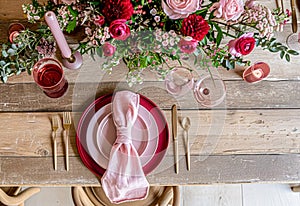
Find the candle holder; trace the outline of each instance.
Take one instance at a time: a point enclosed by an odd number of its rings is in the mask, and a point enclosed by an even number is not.
[[[19,34],[20,31],[25,30],[25,28],[23,24],[19,23],[12,23],[9,25],[8,32],[9,40],[12,44],[13,43],[15,39]]]
[[[54,37],[61,52],[63,58],[62,62],[65,67],[71,69],[79,69],[81,66],[83,62],[82,56],[81,56],[80,52],[77,51],[73,53],[72,52],[68,45],[66,40],[60,27],[59,26],[57,19],[54,12],[50,11],[47,11],[45,15],[45,20],[51,31]]]
[[[262,80],[268,76],[270,72],[270,68],[269,65],[263,62],[258,62],[253,65],[247,68],[243,73],[243,78],[246,82],[251,83],[256,83]]]
[[[56,60],[52,58],[44,58],[40,60],[34,65],[34,66],[32,71],[34,80],[37,84],[44,92],[48,97],[53,98],[58,98],[64,95],[68,88],[68,83],[64,76],[63,68],[62,67],[60,63]]]

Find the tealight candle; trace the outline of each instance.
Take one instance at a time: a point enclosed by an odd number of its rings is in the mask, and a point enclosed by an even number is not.
[[[243,78],[246,82],[251,83],[255,83],[260,81],[269,75],[270,71],[270,67],[266,63],[262,62],[258,62],[253,65],[247,68],[243,73]]]

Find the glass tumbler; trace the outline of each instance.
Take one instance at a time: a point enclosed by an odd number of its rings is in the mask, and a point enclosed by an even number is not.
[[[53,98],[58,98],[64,95],[68,88],[68,83],[64,76],[63,68],[62,67],[60,63],[56,60],[52,58],[44,58],[40,60],[34,65],[34,66],[32,70],[34,80],[36,83],[43,91],[48,97]]]

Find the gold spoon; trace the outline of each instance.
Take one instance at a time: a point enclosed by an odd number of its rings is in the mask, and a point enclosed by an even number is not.
[[[186,134],[186,143],[187,159],[187,169],[190,170],[190,151],[189,142],[188,131],[191,125],[191,122],[189,117],[184,117],[181,122],[181,126],[182,126]]]

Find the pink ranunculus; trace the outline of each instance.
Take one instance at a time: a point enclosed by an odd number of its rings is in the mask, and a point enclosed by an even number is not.
[[[196,50],[198,43],[198,41],[193,39],[182,38],[179,42],[178,44],[180,51],[184,52],[182,53],[186,53],[190,54],[192,53]]]
[[[195,12],[201,8],[201,4],[202,0],[162,0],[162,7],[167,16],[171,19],[180,19],[188,17],[189,15]]]
[[[52,0],[53,3],[57,5],[58,4],[65,4],[70,5],[73,4],[71,3],[76,4],[76,0]]]
[[[112,45],[108,42],[106,42],[103,46],[102,48],[104,56],[111,56],[115,53],[116,49],[116,47]]]
[[[126,20],[124,19],[117,19],[119,20],[115,20],[110,24],[109,29],[110,35],[114,38],[118,40],[122,40],[123,41],[127,39],[130,35],[130,29],[126,23]]]
[[[219,1],[220,2],[214,3],[210,9],[210,11],[214,11],[214,16],[218,17],[216,18],[221,18],[227,20],[225,21],[233,20],[233,21],[238,19],[244,11],[244,5],[243,0],[221,0]]]
[[[229,41],[228,46],[229,52],[234,56],[239,57],[243,55],[247,55],[247,54],[251,53],[255,46],[256,41],[255,40],[253,37],[254,34],[251,31],[250,33],[246,33],[239,37],[239,38]]]

